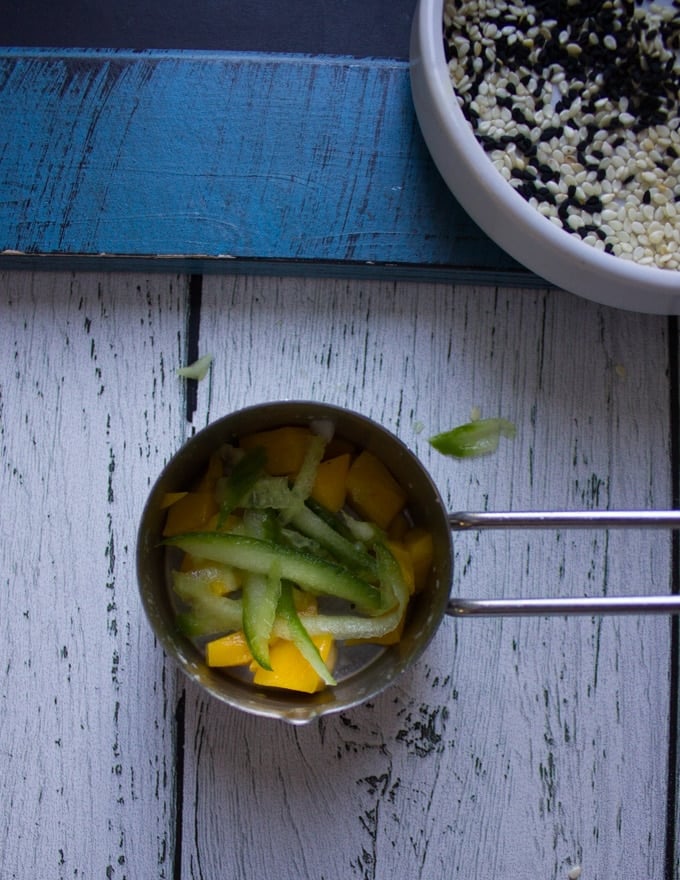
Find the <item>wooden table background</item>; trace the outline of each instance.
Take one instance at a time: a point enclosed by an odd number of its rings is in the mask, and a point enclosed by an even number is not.
[[[0,693],[0,880],[251,880],[260,876],[317,880],[566,880],[580,868],[582,880],[680,880],[679,807],[680,628],[666,617],[445,620],[424,656],[397,684],[371,703],[301,728],[253,718],[206,699],[163,655],[143,616],[135,574],[136,529],[146,494],[164,463],[191,433],[236,407],[272,399],[301,397],[350,406],[386,424],[424,460],[451,510],[661,508],[680,505],[678,319],[615,311],[544,286],[480,233],[446,190],[422,143],[410,98],[407,53],[412,1],[397,0],[388,18],[373,4],[264,0],[246,16],[237,2],[169,0],[101,6],[33,0],[6,9],[0,41],[0,489],[2,493]],[[661,594],[680,591],[679,544],[668,531],[466,533],[455,536],[454,593],[473,597]],[[489,457],[458,463],[432,452],[427,437],[468,419],[474,410],[515,421],[518,436]],[[178,379],[176,368],[207,352],[215,355],[210,375],[198,385]]]
[[[445,620],[425,656],[393,687],[368,705],[298,728],[247,716],[204,698],[164,657],[143,617],[135,577],[135,533],[146,493],[164,463],[190,433],[235,407],[275,398],[304,397],[352,406],[392,428],[423,459],[452,509],[668,507],[678,498],[678,319],[609,310],[559,291],[357,279],[8,271],[0,274],[0,440],[2,451],[0,714],[0,877],[5,878],[226,878],[281,877],[419,880],[526,877],[558,880],[580,865],[583,879],[678,880],[678,626],[667,618]],[[473,596],[665,593],[678,590],[677,545],[667,532],[635,531],[460,534],[455,540],[455,593]],[[477,406],[485,416],[503,415],[517,423],[517,438],[486,458],[456,463],[431,451],[427,436],[466,420]],[[211,374],[195,388],[178,379],[174,371],[197,353],[215,355]]]

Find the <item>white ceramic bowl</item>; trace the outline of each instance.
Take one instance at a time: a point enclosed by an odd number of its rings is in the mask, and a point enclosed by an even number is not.
[[[411,87],[416,112],[424,138],[434,161],[445,182],[461,205],[486,234],[518,261],[539,276],[558,287],[602,304],[640,312],[660,314],[680,314],[680,272],[642,265],[605,253],[558,227],[542,215],[506,182],[478,142],[458,103],[451,82],[443,46],[443,0],[419,0],[412,25],[410,56]]]

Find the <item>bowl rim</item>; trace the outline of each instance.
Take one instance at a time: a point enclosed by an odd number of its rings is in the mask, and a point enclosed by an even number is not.
[[[424,652],[443,621],[451,591],[453,558],[451,532],[443,499],[428,470],[408,444],[379,421],[354,409],[317,400],[279,399],[246,405],[216,418],[186,439],[164,464],[147,497],[137,530],[136,565],[138,592],[149,626],[168,657],[191,680],[218,701],[253,715],[277,719],[296,725],[307,724],[327,714],[345,711],[372,699],[392,685]],[[414,604],[401,641],[388,647],[363,668],[331,688],[311,695],[265,689],[220,675],[218,670],[208,668],[195,645],[177,631],[167,583],[163,544],[161,536],[164,513],[160,502],[165,493],[189,486],[203,470],[211,451],[230,439],[248,432],[289,425],[309,425],[319,420],[332,419],[338,426],[338,433],[378,455],[386,452],[385,462],[398,477],[421,520],[430,523],[435,541],[434,561],[427,586],[413,598]]]
[[[591,283],[595,286],[603,273],[609,285],[621,284],[630,289],[636,287],[638,296],[650,287],[667,299],[680,298],[680,271],[639,264],[599,250],[557,226],[533,207],[507,183],[479,143],[459,104],[450,78],[444,50],[443,21],[445,0],[419,0],[412,26],[410,57],[411,80],[415,109],[425,139],[437,167],[455,196],[477,224],[510,254],[546,280],[564,287],[564,278],[557,282],[553,268],[556,262],[573,261],[575,270],[592,272]],[[498,209],[492,219],[479,206],[480,200],[474,198],[473,190],[487,192],[495,201]],[[611,305],[623,305],[608,298],[598,297],[597,292],[573,291]],[[515,231],[519,223],[526,232],[526,247],[518,246]],[[453,164],[465,170],[453,188],[451,181]],[[449,154],[445,154],[441,142],[442,136],[446,137]]]

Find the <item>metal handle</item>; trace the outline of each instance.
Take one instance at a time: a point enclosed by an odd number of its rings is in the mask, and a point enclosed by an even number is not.
[[[656,528],[680,528],[680,510],[644,511],[632,511],[559,511],[491,512],[458,512],[449,514],[448,519],[451,529],[457,531],[479,529],[530,528],[534,529],[547,528],[615,528],[619,527]]]
[[[662,614],[680,614],[680,595],[661,596],[544,598],[540,599],[503,599],[483,600],[456,598],[450,599],[446,609],[447,614],[456,617],[479,616],[516,616]],[[517,528],[614,528],[623,527],[652,528],[680,528],[680,511],[676,510],[659,511],[590,511],[460,512],[448,514],[450,528],[455,531],[490,528],[494,529]]]
[[[568,616],[579,615],[584,616],[641,614],[680,614],[680,595],[663,596],[597,597],[482,600],[455,598],[449,600],[445,613],[453,617],[534,616]]]

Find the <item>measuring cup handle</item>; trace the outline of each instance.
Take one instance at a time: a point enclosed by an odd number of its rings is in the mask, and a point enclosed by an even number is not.
[[[502,529],[517,528],[540,529],[567,528],[680,528],[680,510],[643,511],[624,510],[620,511],[535,511],[489,512],[456,512],[448,515],[448,521],[451,529],[455,531],[482,529]]]
[[[503,599],[483,600],[459,598],[450,598],[445,613],[453,617],[528,616],[572,616],[577,615],[598,616],[603,615],[680,614],[680,595],[661,596],[597,597],[522,599]]]

